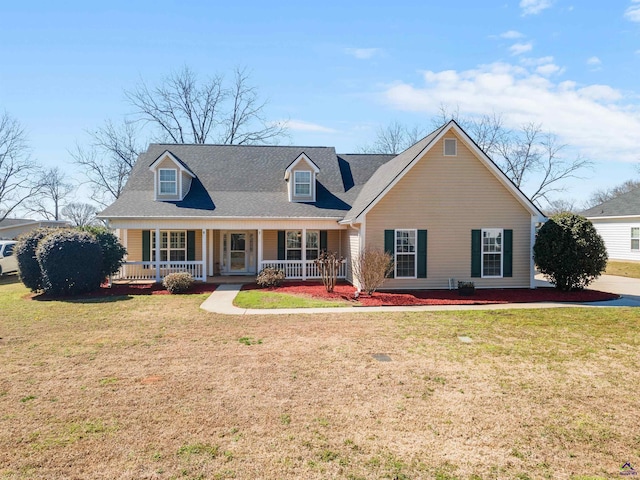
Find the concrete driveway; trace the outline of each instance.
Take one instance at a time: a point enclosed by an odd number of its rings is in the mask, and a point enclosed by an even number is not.
[[[587,288],[617,294],[623,296],[619,300],[603,302],[595,302],[590,305],[617,306],[629,306],[640,307],[640,279],[608,275],[602,275]],[[538,286],[551,286],[548,282],[544,280],[543,276],[537,274],[536,281]]]

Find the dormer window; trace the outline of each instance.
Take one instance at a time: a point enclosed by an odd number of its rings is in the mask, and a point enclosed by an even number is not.
[[[160,194],[165,195],[177,195],[177,171],[174,169],[159,169],[159,174]]]
[[[307,197],[311,196],[311,177],[312,179],[311,171],[294,171],[294,196]]]

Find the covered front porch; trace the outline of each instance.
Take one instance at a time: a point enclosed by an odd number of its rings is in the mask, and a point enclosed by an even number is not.
[[[343,229],[290,228],[279,230],[266,228],[200,229],[180,229],[170,225],[170,228],[141,229],[137,228],[118,229],[119,238],[128,251],[126,261],[113,279],[125,281],[151,281],[160,282],[166,275],[176,272],[188,272],[196,279],[205,282],[212,277],[254,276],[263,269],[269,267],[283,270],[287,279],[320,279],[321,275],[314,261],[323,250],[337,252],[346,257],[343,253],[347,236]],[[337,278],[347,278],[347,264],[345,260],[340,267]]]

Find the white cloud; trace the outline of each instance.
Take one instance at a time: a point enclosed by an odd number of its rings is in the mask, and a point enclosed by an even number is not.
[[[505,63],[494,63],[469,70],[427,71],[423,73],[424,85],[417,87],[404,82],[399,82],[387,88],[383,93],[384,98],[390,105],[399,110],[421,112],[432,115],[436,113],[442,104],[458,106],[463,115],[478,115],[496,112],[502,113],[507,126],[514,128],[531,121],[543,124],[544,128],[558,135],[562,141],[578,149],[588,158],[595,160],[612,160],[637,162],[640,143],[637,133],[640,129],[640,104],[624,103],[624,97],[620,92],[606,85],[594,85],[580,86],[574,81],[555,82],[535,70],[545,65],[529,67]]]
[[[535,71],[539,74],[545,76],[550,76],[554,74],[559,74],[564,72],[564,69],[553,63],[549,63],[538,66]]]
[[[552,5],[552,0],[521,0],[519,6],[521,7],[523,16],[529,15],[533,15],[538,14]]]
[[[629,20],[633,22],[640,22],[640,0],[632,0],[631,4],[626,10],[624,16]]]
[[[587,60],[587,65],[594,66],[600,66],[602,62],[601,61],[597,56],[593,56],[588,59]]]
[[[287,120],[286,123],[287,128],[294,131],[310,132],[321,133],[337,133],[337,131],[331,128],[327,127],[317,124],[300,120]]]
[[[532,43],[528,42],[530,43],[517,43],[511,46],[509,49],[512,55],[520,55],[527,52],[531,51],[533,47]]]
[[[357,59],[369,59],[381,53],[381,49],[377,48],[345,48],[343,52],[354,57]]]
[[[509,39],[515,39],[522,38],[525,36],[522,33],[514,30],[509,30],[499,35],[500,38]]]

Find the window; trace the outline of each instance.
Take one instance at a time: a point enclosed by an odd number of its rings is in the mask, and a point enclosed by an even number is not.
[[[8,257],[13,255],[14,244],[7,244],[4,249],[3,255],[4,257]]]
[[[416,230],[395,230],[395,277],[399,278],[403,277],[414,278],[416,277]]]
[[[177,194],[177,171],[174,169],[159,169],[159,178],[160,194],[167,195],[173,195]]]
[[[187,257],[187,252],[186,231],[160,231],[160,261],[185,261]],[[156,261],[156,244],[155,231],[151,230],[151,261]]]
[[[456,156],[457,154],[457,140],[455,139],[444,139],[444,155],[447,156]]]
[[[640,250],[640,227],[632,227],[631,230],[631,250]]]
[[[294,171],[294,196],[304,196],[311,197],[311,171]]]
[[[286,231],[286,260],[302,260],[302,231]],[[319,257],[320,238],[319,231],[306,231],[306,260],[313,260]]]
[[[487,229],[482,231],[482,277],[502,277],[502,258],[503,250],[502,245],[503,233],[503,229]]]

